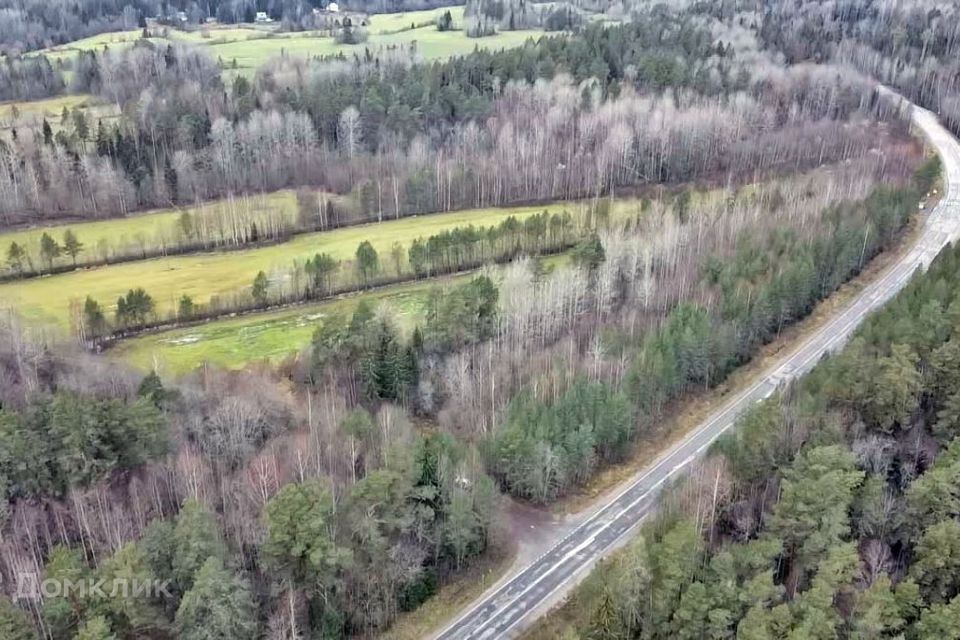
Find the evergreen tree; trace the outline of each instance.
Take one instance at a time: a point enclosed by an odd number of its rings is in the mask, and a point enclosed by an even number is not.
[[[87,295],[84,305],[83,313],[86,330],[89,336],[95,339],[104,335],[107,329],[107,324],[105,315],[99,303]]]
[[[177,318],[181,320],[187,320],[192,319],[196,312],[196,307],[191,297],[187,294],[183,294],[178,303]]]
[[[308,260],[305,265],[306,274],[311,278],[311,285],[314,291],[322,295],[330,292],[331,284],[331,279],[333,275],[339,267],[339,262],[327,253],[317,253],[313,258]]]
[[[4,640],[37,640],[38,636],[27,613],[15,607],[7,598],[0,596],[0,638],[4,638]]]
[[[946,603],[960,593],[960,522],[950,519],[935,523],[926,530],[916,544],[916,556],[911,569],[911,574],[919,586],[926,600],[931,603]]]
[[[264,306],[268,300],[269,286],[270,283],[266,275],[263,271],[259,271],[254,279],[251,290],[253,299],[258,306]]]
[[[338,546],[331,536],[331,521],[333,517],[333,502],[329,489],[319,480],[308,480],[301,483],[287,484],[265,506],[266,539],[262,548],[267,566],[306,588],[322,592],[332,590],[338,585],[341,569],[350,563],[349,551]]]
[[[21,245],[14,241],[10,245],[7,252],[7,262],[13,270],[20,274],[22,274],[24,270],[24,262],[27,256],[26,251]]]
[[[155,370],[150,370],[152,371],[143,378],[138,387],[137,393],[138,397],[146,399],[159,409],[163,409],[168,403],[176,397],[176,392],[168,391],[164,386],[159,376]]]
[[[187,592],[194,584],[195,575],[206,560],[213,558],[222,561],[226,559],[227,550],[223,542],[215,518],[201,504],[193,500],[187,500],[181,509],[177,517],[173,535],[172,575],[181,593]]]
[[[571,253],[571,257],[574,263],[586,270],[591,272],[597,269],[605,260],[605,251],[599,237],[596,233],[592,233],[589,237],[578,243]]]
[[[48,265],[48,269],[52,269],[54,260],[60,256],[61,252],[61,247],[48,233],[44,232],[41,237],[40,245],[41,255]]]
[[[129,594],[125,597],[107,592],[100,596],[92,598],[92,609],[109,621],[109,626],[119,637],[130,637],[136,635],[144,635],[149,636],[160,631],[167,625],[161,612],[147,596]],[[134,585],[152,584],[156,577],[152,572],[144,552],[135,543],[128,543],[104,561],[95,573],[94,579],[103,581],[107,585],[121,584]]]
[[[80,627],[75,640],[118,640],[116,635],[112,632],[108,620],[102,616],[96,616],[84,622]]]
[[[54,638],[71,638],[80,624],[91,604],[82,594],[63,592],[44,599],[41,612],[44,623]],[[56,546],[49,552],[44,570],[44,578],[62,584],[80,584],[90,576],[91,572],[78,551],[62,546]]]
[[[441,32],[450,31],[454,29],[453,19],[450,11],[446,10],[437,20],[437,30]]]
[[[126,296],[119,298],[117,302],[116,317],[118,324],[125,326],[139,326],[145,324],[149,316],[153,313],[155,306],[153,299],[143,288],[130,289]]]
[[[72,230],[68,229],[64,232],[63,252],[71,257],[74,268],[77,262],[77,257],[83,250],[83,243],[80,242]]]
[[[185,593],[176,614],[176,624],[180,640],[254,640],[257,636],[256,607],[248,585],[245,581],[225,569],[220,558],[211,556],[200,566],[191,589]]]
[[[593,612],[591,620],[585,635],[585,640],[620,640],[625,637],[619,619],[618,614],[614,606],[612,597],[609,591],[605,589],[597,606]]]
[[[951,640],[960,640],[960,595],[946,604],[934,604],[928,609],[924,610],[919,621],[915,627],[915,637],[924,639]]]
[[[848,512],[852,503],[854,491],[863,480],[864,473],[856,469],[855,461],[849,452],[838,446],[826,446],[806,450],[784,474],[781,498],[775,510],[770,528],[771,532],[784,542],[788,554],[803,568],[812,570],[828,551],[841,542],[849,533]]]
[[[364,241],[358,247],[356,254],[356,265],[361,278],[361,282],[365,286],[367,285],[370,277],[376,274],[379,269],[379,260],[378,253],[369,241]]]

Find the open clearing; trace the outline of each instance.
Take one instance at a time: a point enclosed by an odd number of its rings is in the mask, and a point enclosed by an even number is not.
[[[339,44],[331,38],[299,34],[294,37],[275,37],[234,42],[209,46],[211,54],[221,60],[227,69],[232,69],[235,61],[238,72],[249,73],[273,57],[284,55],[297,56],[326,56],[340,54],[362,53],[368,50],[375,52],[382,48],[395,48],[415,45],[416,54],[427,60],[439,59],[472,53],[476,48],[495,50],[518,47],[531,38],[535,39],[543,35],[542,31],[519,31],[503,32],[483,38],[469,38],[459,31],[439,32],[432,26],[384,35],[371,35],[366,42],[354,45]]]
[[[264,360],[276,362],[296,353],[309,343],[315,330],[331,315],[351,314],[362,299],[374,305],[382,303],[389,304],[403,330],[410,330],[422,319],[425,302],[431,287],[465,281],[469,276],[456,277],[394,286],[375,291],[273,312],[251,314],[125,340],[109,351],[109,356],[123,359],[145,371],[156,370],[164,374],[181,375],[206,362],[233,369]]]
[[[340,54],[362,53],[367,49],[374,51],[384,48],[416,44],[416,53],[426,59],[437,59],[470,53],[477,47],[494,50],[519,46],[529,38],[537,38],[545,33],[541,30],[506,31],[482,38],[467,38],[463,31],[463,6],[458,6],[392,14],[376,14],[369,17],[367,42],[353,45],[337,43],[335,39],[320,32],[280,33],[269,25],[214,26],[188,32],[157,26],[151,28],[151,40],[157,42],[180,41],[207,47],[214,59],[220,59],[227,70],[251,75],[255,69],[271,58],[281,55],[324,56]],[[102,34],[38,52],[55,64],[72,60],[77,52],[130,46],[142,37],[142,29]],[[433,22],[449,9],[454,20],[455,30],[439,32]]]
[[[165,209],[138,214],[128,217],[33,228],[0,234],[0,251],[4,254],[12,242],[16,242],[26,249],[31,260],[40,265],[39,244],[43,233],[47,233],[62,244],[65,231],[71,230],[84,245],[84,251],[78,258],[79,262],[98,260],[143,250],[154,250],[175,245],[180,237],[179,220],[184,212],[191,214],[194,226],[199,226],[201,217],[213,224],[221,215],[228,220],[230,209],[249,210],[252,218],[279,214],[293,221],[297,214],[296,196],[294,191],[284,190],[265,194],[257,194],[173,209]],[[61,257],[56,264],[68,264],[69,258]]]
[[[389,261],[389,250],[395,241],[406,247],[413,241],[461,225],[494,226],[511,216],[522,218],[544,211],[574,213],[585,208],[587,204],[566,202],[547,205],[466,210],[452,213],[424,215],[298,236],[283,244],[229,252],[207,253],[152,259],[0,284],[0,301],[17,312],[32,325],[68,331],[71,323],[71,305],[81,304],[87,295],[91,296],[112,312],[116,299],[132,288],[143,287],[155,300],[158,314],[164,315],[175,309],[177,300],[184,294],[191,296],[195,303],[206,304],[214,296],[234,295],[248,288],[259,271],[274,275],[275,281],[288,273],[294,260],[307,258],[324,251],[339,260],[351,260],[361,242],[369,240],[380,254],[384,267]],[[631,200],[617,201],[615,211],[639,211],[639,202]]]
[[[17,101],[0,103],[0,138],[9,138],[14,130],[20,132],[27,130],[41,131],[43,120],[46,119],[54,132],[64,128],[72,129],[73,125],[72,121],[67,123],[65,128],[62,122],[62,114],[65,107],[71,114],[75,111],[83,112],[91,129],[95,130],[98,120],[107,124],[119,117],[119,110],[115,105],[105,103],[90,95],[79,94],[77,95],[68,95],[34,101]]]
[[[184,328],[149,334],[121,341],[108,352],[111,357],[122,359],[144,371],[155,370],[164,374],[181,375],[206,362],[228,369],[237,369],[261,361],[278,362],[297,353],[309,343],[315,330],[322,325],[324,318],[334,315],[349,315],[362,300],[374,306],[388,304],[403,333],[409,332],[422,321],[429,293],[433,288],[454,286],[468,281],[474,275],[457,275],[386,287],[372,291],[272,312],[247,314]],[[563,254],[546,257],[541,265],[548,272],[568,262],[568,255]]]

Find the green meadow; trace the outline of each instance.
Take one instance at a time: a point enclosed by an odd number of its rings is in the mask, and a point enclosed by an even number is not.
[[[375,306],[387,304],[403,330],[410,330],[422,319],[426,300],[431,288],[466,281],[470,276],[448,278],[393,286],[379,290],[291,308],[282,311],[251,314],[209,322],[201,325],[146,335],[122,341],[108,352],[111,357],[122,359],[145,371],[156,370],[165,374],[180,375],[188,372],[205,362],[234,370],[259,361],[278,362],[297,353],[309,343],[314,332],[328,316],[351,314],[362,299]]]
[[[95,128],[98,121],[102,121],[106,124],[119,117],[119,110],[115,105],[106,103],[90,95],[79,94],[62,96],[41,100],[0,103],[0,137],[11,137],[13,131],[33,130],[39,133],[45,118],[55,132],[64,127],[62,120],[62,114],[65,107],[71,114],[75,111],[83,112],[91,128]],[[71,129],[73,125],[72,120],[66,124],[66,128]]]
[[[199,229],[202,225],[217,226],[221,220],[225,223],[232,219],[231,210],[255,220],[259,217],[279,215],[293,222],[297,214],[296,194],[290,189],[271,193],[237,197],[231,200],[213,201],[192,206],[146,212],[127,217],[32,228],[10,232],[0,233],[0,254],[4,255],[13,241],[24,247],[34,264],[41,267],[40,240],[45,232],[62,244],[65,232],[70,229],[84,246],[83,252],[78,259],[79,263],[135,252],[139,249],[151,250],[174,246],[181,236],[179,221],[183,213],[190,213],[195,227]],[[62,256],[56,264],[66,264],[70,259]]]
[[[194,254],[137,261],[0,284],[0,307],[11,308],[31,324],[68,331],[75,309],[90,295],[112,312],[117,298],[132,288],[143,287],[155,300],[157,313],[164,315],[174,310],[180,297],[185,294],[191,296],[195,303],[206,304],[214,296],[230,296],[247,290],[258,272],[263,270],[277,283],[287,276],[295,259],[303,260],[323,251],[346,263],[342,266],[347,270],[359,244],[369,240],[380,254],[382,266],[388,268],[390,248],[398,242],[406,249],[413,240],[459,226],[494,226],[511,216],[522,218],[544,211],[577,213],[587,206],[582,203],[557,203],[548,205],[465,210],[449,213],[416,216],[298,236],[283,244],[236,251]],[[636,210],[635,201],[620,201],[616,210]]]
[[[351,314],[361,300],[374,306],[387,305],[403,333],[411,332],[424,319],[426,303],[431,290],[437,287],[451,287],[469,281],[474,275],[458,275],[386,287],[374,291],[341,297],[324,302],[302,305],[279,311],[250,314],[208,322],[200,325],[144,335],[121,341],[108,352],[111,357],[123,360],[144,371],[154,370],[175,376],[187,373],[206,362],[228,369],[239,369],[258,362],[276,363],[296,354],[309,344],[314,332],[328,317]],[[545,257],[541,266],[548,271],[570,263],[568,254]]]
[[[519,46],[529,38],[537,38],[545,33],[540,30],[506,31],[482,38],[468,38],[463,32],[463,6],[390,14],[375,14],[369,17],[367,42],[353,45],[337,43],[335,39],[321,32],[302,32],[284,33],[277,31],[275,25],[214,25],[187,32],[159,26],[151,27],[151,41],[180,41],[206,47],[214,58],[221,60],[226,69],[249,75],[271,58],[282,55],[307,56],[348,55],[382,48],[415,45],[418,54],[426,59],[438,59],[470,53],[478,47],[494,50]],[[45,55],[54,63],[70,61],[79,51],[96,51],[131,46],[142,37],[142,29],[101,34],[38,52],[31,55]],[[454,21],[455,30],[440,32],[435,28],[435,20],[449,9]]]
[[[301,35],[294,37],[278,37],[232,42],[210,46],[210,53],[223,62],[227,69],[232,69],[235,61],[238,72],[250,73],[271,58],[282,55],[293,56],[324,56],[340,54],[362,53],[367,50],[376,51],[382,48],[394,48],[414,45],[418,55],[429,60],[468,54],[478,48],[497,50],[521,46],[527,39],[539,37],[543,33],[538,31],[520,31],[504,32],[483,38],[468,38],[460,31],[439,32],[431,26],[382,35],[371,35],[366,42],[354,45],[339,44],[330,38]]]

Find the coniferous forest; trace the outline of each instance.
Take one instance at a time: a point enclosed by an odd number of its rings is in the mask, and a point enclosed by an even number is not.
[[[744,415],[734,433],[720,440],[697,474],[670,490],[663,509],[608,572],[607,581],[578,637],[591,638],[729,637],[746,638],[955,638],[960,631],[960,585],[953,555],[957,539],[957,469],[960,446],[957,429],[956,296],[960,279],[960,251],[949,247],[885,309],[869,319],[843,351],[818,365],[813,372]]]

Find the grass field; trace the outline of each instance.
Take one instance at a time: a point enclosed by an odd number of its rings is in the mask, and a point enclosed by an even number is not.
[[[59,62],[73,59],[77,52],[91,50],[102,51],[106,48],[119,48],[132,45],[142,34],[141,28],[127,31],[104,33],[35,52],[28,55],[44,55],[55,65]]]
[[[447,9],[440,9],[402,14],[374,15],[368,27],[368,40],[362,44],[350,45],[337,43],[333,38],[308,33],[284,34],[270,37],[256,36],[250,38],[210,44],[210,54],[221,60],[229,70],[235,65],[240,72],[250,73],[271,58],[282,55],[303,56],[322,56],[378,50],[382,48],[415,45],[417,54],[428,60],[468,54],[478,48],[497,50],[519,46],[528,39],[540,37],[544,33],[538,30],[503,32],[485,38],[467,38],[461,30],[439,32],[433,24],[413,29],[409,26],[431,21]],[[450,8],[458,27],[462,22],[463,7]]]
[[[104,103],[91,95],[70,95],[34,101],[0,103],[0,135],[8,136],[13,129],[20,131],[28,129],[40,131],[45,118],[55,132],[63,127],[61,116],[64,108],[71,112],[78,110],[84,113],[91,128],[95,130],[97,121],[102,120],[107,123],[119,116],[119,111],[115,105]],[[67,128],[71,128],[73,123],[68,121]]]
[[[212,225],[220,217],[229,218],[228,211],[232,208],[251,212],[251,216],[282,214],[292,222],[297,214],[296,196],[293,191],[285,190],[276,192],[235,198],[232,204],[226,200],[207,203],[197,206],[161,210],[139,214],[131,217],[27,229],[20,231],[0,233],[0,255],[4,256],[11,243],[16,242],[25,248],[36,265],[41,266],[39,252],[40,239],[43,233],[48,233],[61,244],[66,230],[71,230],[84,245],[84,251],[79,257],[79,261],[105,258],[145,249],[150,250],[174,245],[179,237],[178,220],[184,211],[192,215],[196,226],[201,225],[201,219]],[[57,263],[69,263],[69,258],[63,257]],[[2,265],[0,272],[7,266]]]
[[[277,362],[296,353],[309,343],[314,332],[323,323],[323,318],[340,314],[350,315],[362,299],[374,305],[389,304],[403,330],[411,330],[422,318],[427,295],[432,287],[464,282],[469,276],[451,278],[393,286],[380,290],[275,312],[252,314],[155,334],[150,334],[124,341],[109,351],[111,357],[124,360],[145,371],[154,369],[166,374],[180,375],[188,372],[205,362],[232,369],[261,361]]]
[[[454,24],[454,28],[462,28],[464,6],[452,6],[426,10],[387,14],[374,14],[370,19],[368,30],[371,35],[395,32],[402,29],[408,29],[413,25],[421,25],[428,22],[432,25],[445,11],[450,11]]]
[[[71,320],[71,304],[79,304],[89,295],[111,310],[117,298],[133,287],[143,287],[155,300],[158,313],[164,315],[175,308],[177,300],[184,294],[190,295],[196,303],[206,303],[214,296],[235,294],[249,287],[258,271],[277,274],[281,277],[289,272],[293,260],[310,257],[319,252],[326,252],[340,260],[350,260],[361,242],[368,239],[381,255],[381,262],[387,264],[390,246],[396,241],[407,247],[414,239],[428,236],[450,228],[472,224],[487,226],[496,225],[509,216],[522,218],[547,209],[552,212],[577,211],[586,205],[575,203],[558,203],[553,205],[471,210],[419,216],[299,236],[284,244],[239,251],[198,254],[145,260],[8,283],[0,285],[0,305],[12,308],[31,324],[68,331]],[[630,200],[617,205],[624,210],[637,207]]]
[[[461,28],[463,24],[463,6],[393,14],[377,14],[370,16],[367,28],[368,41],[355,45],[338,44],[332,37],[315,32],[279,33],[275,27],[266,25],[216,26],[188,32],[159,27],[151,27],[152,41],[183,41],[207,47],[214,59],[220,59],[231,74],[236,62],[236,71],[248,75],[269,59],[279,55],[322,56],[365,51],[416,43],[417,53],[427,60],[471,53],[475,48],[500,49],[518,46],[531,37],[536,38],[544,33],[538,30],[503,32],[485,38],[467,38]],[[102,50],[130,46],[143,36],[141,29],[97,35],[35,53],[47,56],[54,64],[72,59],[78,51]],[[455,30],[440,33],[432,23],[448,9],[454,20]]]
[[[123,360],[144,371],[154,370],[175,376],[184,374],[207,362],[224,368],[237,369],[261,361],[278,362],[297,353],[309,343],[315,330],[321,326],[325,317],[351,314],[362,299],[375,306],[382,304],[388,305],[404,333],[411,330],[424,319],[424,309],[430,290],[436,287],[449,287],[468,281],[473,275],[460,275],[386,287],[379,290],[273,312],[251,314],[209,322],[201,325],[146,335],[122,341],[108,352],[111,357]],[[568,263],[567,255],[556,255],[543,259],[543,267],[548,271]]]
[[[384,35],[371,35],[365,43],[353,45],[338,44],[332,38],[303,35],[240,41],[210,46],[211,55],[221,60],[228,69],[232,68],[234,60],[238,71],[250,73],[273,57],[284,55],[297,56],[324,56],[342,53],[349,55],[354,52],[375,51],[385,47],[395,47],[415,44],[418,55],[428,60],[467,54],[478,48],[497,50],[519,46],[529,38],[537,38],[543,33],[538,31],[521,31],[505,32],[484,38],[468,38],[458,31],[439,32],[433,26]]]

